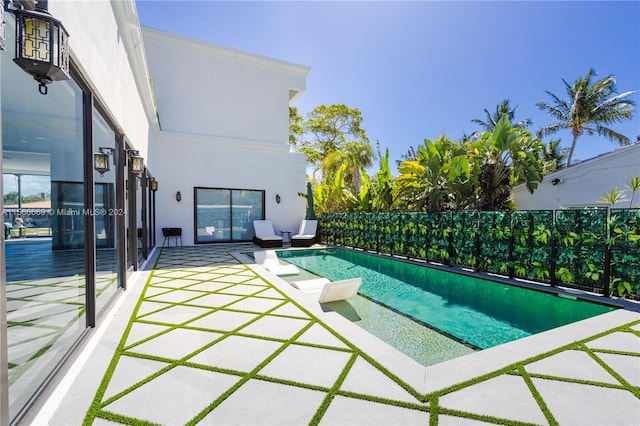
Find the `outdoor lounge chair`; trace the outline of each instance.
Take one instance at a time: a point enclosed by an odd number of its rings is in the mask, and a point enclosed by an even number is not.
[[[318,221],[316,220],[302,220],[299,230],[297,234],[291,236],[291,243],[292,247],[308,247],[314,244],[316,240],[316,237]]]
[[[253,242],[259,246],[263,248],[279,247],[283,247],[283,240],[282,236],[275,235],[274,229],[271,220],[254,220],[253,223],[255,235],[253,238]]]
[[[301,290],[304,293],[313,297],[317,297],[319,303],[325,303],[350,299],[356,296],[359,288],[362,282],[362,277],[348,279],[332,282],[325,278],[293,282],[291,285]]]
[[[296,274],[300,272],[298,268],[295,265],[291,264],[284,265],[279,262],[276,252],[273,250],[267,250],[263,251],[258,251],[254,252],[254,258],[256,263],[275,275],[291,275]]]

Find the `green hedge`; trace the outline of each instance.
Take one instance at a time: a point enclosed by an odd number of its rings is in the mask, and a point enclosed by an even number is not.
[[[640,299],[640,209],[583,208],[553,211],[549,210],[480,212],[476,211],[446,212],[379,212],[327,213],[320,218],[320,240],[325,243],[357,248],[386,254],[402,256],[493,273],[513,278],[519,278],[580,289],[605,295],[613,294]]]

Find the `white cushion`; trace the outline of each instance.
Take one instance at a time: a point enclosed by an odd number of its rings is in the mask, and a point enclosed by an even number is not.
[[[282,240],[282,237],[275,235],[274,229],[272,224],[270,220],[254,220],[253,223],[255,235],[258,238],[264,240]]]
[[[315,237],[317,230],[317,226],[318,220],[302,220],[299,230],[297,234],[292,236],[292,238],[311,238]]]

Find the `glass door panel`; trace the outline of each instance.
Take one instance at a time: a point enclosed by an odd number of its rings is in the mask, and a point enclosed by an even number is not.
[[[83,92],[73,80],[56,82],[49,86],[47,96],[40,95],[34,80],[13,63],[15,37],[6,37],[6,50],[0,52],[0,61],[3,170],[5,180],[11,182],[13,176],[22,176],[19,187],[3,189],[5,194],[14,190],[20,194],[12,220],[21,219],[23,233],[11,234],[5,242],[4,268],[6,272],[7,322],[8,378],[9,415],[12,420],[19,417],[28,403],[73,347],[86,327],[85,276],[84,226],[85,210],[91,206],[84,206],[84,163]],[[15,19],[13,14],[5,14],[7,34],[15,34]]]
[[[104,173],[94,172],[94,198],[95,208],[92,216],[95,221],[96,269],[96,312],[100,312],[104,308],[111,297],[121,285],[118,273],[118,236],[116,222],[116,218],[119,213],[116,207],[116,178],[118,168],[116,158],[116,134],[97,110],[93,110],[93,151],[106,153],[108,155],[109,169]]]
[[[235,241],[248,241],[252,239],[254,235],[253,224],[253,220],[259,220],[263,219],[263,191],[239,190],[232,190],[232,218],[233,230],[232,239]]]

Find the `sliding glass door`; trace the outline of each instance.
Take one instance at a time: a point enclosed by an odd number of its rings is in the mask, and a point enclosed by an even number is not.
[[[195,233],[194,239],[196,243],[232,242],[251,241],[254,234],[252,224],[254,220],[264,219],[264,191],[260,190],[227,189],[221,188],[204,188],[198,187],[194,189]]]

